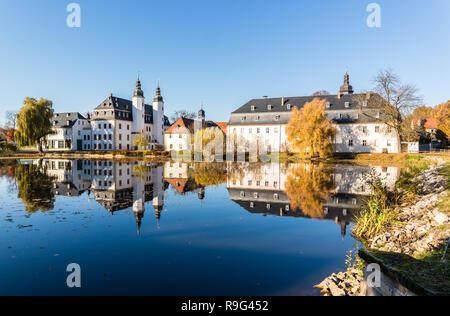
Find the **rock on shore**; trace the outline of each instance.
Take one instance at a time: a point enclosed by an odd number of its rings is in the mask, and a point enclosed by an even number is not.
[[[439,174],[439,169],[443,166],[442,162],[417,175],[415,179],[419,183],[416,201],[411,206],[403,205],[399,212],[398,222],[390,231],[379,235],[369,241],[370,248],[382,251],[400,253],[410,255],[415,255],[434,250],[449,240],[450,236],[450,215],[439,211],[437,207],[438,203],[447,195],[445,188],[446,181],[444,177]],[[348,271],[333,275],[327,278],[317,286],[325,296],[353,296],[360,295],[361,283],[363,279],[355,269],[349,269]]]

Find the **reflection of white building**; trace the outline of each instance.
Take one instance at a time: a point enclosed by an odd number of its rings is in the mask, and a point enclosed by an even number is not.
[[[309,217],[308,211],[292,208],[289,196],[285,193],[288,177],[298,165],[294,164],[287,165],[275,163],[262,164],[242,163],[228,163],[227,167],[228,173],[227,186],[231,199],[249,212],[256,214],[297,217]],[[353,220],[353,216],[358,212],[370,193],[370,189],[365,184],[364,177],[372,172],[376,173],[387,186],[393,186],[398,179],[400,170],[394,167],[379,167],[340,165],[334,167],[330,176],[330,181],[333,181],[334,188],[328,197],[322,201],[323,209],[323,218],[335,221],[341,225],[341,233],[345,235],[347,225]]]
[[[367,94],[354,94],[350,81],[347,73],[344,79],[344,84],[337,95],[330,95],[316,97],[326,101],[326,116],[336,126],[336,136],[334,140],[334,152],[380,153],[385,152],[394,153],[398,152],[396,133],[381,122],[379,111],[370,107],[371,101],[381,96],[373,93]],[[291,118],[292,111],[296,107],[300,109],[307,103],[317,98],[313,96],[293,97],[273,98],[253,99],[235,111],[231,113],[228,129],[228,140],[232,140],[247,151],[252,148],[263,147],[266,152],[281,152],[290,148],[286,134],[286,127]],[[363,108],[367,115],[360,113]],[[360,101],[363,97],[366,101]],[[362,106],[358,102],[363,102]]]
[[[164,170],[163,166],[151,163],[133,162],[94,161],[84,160],[72,161],[68,160],[45,160],[45,169],[48,175],[54,177],[54,194],[64,196],[76,196],[80,195],[84,192],[92,193],[96,201],[104,207],[111,213],[129,208],[134,212],[138,227],[140,227],[146,208],[146,203],[151,202],[155,212],[155,216],[159,219],[164,206],[164,192],[166,188],[164,181]]]

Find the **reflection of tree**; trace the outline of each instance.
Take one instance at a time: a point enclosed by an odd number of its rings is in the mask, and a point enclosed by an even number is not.
[[[215,185],[216,186],[225,182],[226,180],[226,174],[224,170],[224,164],[218,163],[198,163],[194,165],[193,175],[194,179],[197,184],[204,187]]]
[[[323,200],[328,197],[333,184],[329,176],[331,170],[329,167],[323,164],[318,164],[306,163],[304,164],[298,165],[290,171],[286,185],[286,193],[289,197],[291,202],[291,207],[294,209],[300,208],[304,214],[313,218],[324,218],[323,207]]]
[[[52,190],[53,179],[40,171],[39,166],[33,165],[18,165],[16,169],[15,175],[18,186],[18,197],[21,198],[28,213],[34,213],[38,211],[45,212],[54,209],[54,194]]]
[[[149,166],[141,164],[140,164],[133,166],[133,175],[136,177],[141,178],[145,178],[149,173],[151,169]]]

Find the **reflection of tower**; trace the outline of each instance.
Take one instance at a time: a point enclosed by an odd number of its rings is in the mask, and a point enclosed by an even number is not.
[[[140,177],[134,177],[132,178],[133,182],[133,204],[132,208],[136,219],[136,223],[138,228],[138,235],[140,235],[140,229],[142,222],[142,218],[144,217],[145,209],[145,187],[144,178]]]
[[[205,188],[203,187],[199,189],[198,194],[198,198],[199,200],[203,200],[205,197]]]
[[[158,228],[159,226],[159,221],[161,217],[161,213],[163,209],[164,205],[164,170],[163,166],[158,166],[152,169],[153,176],[152,174],[153,184],[153,199],[152,203],[155,210],[155,215],[158,222]]]
[[[346,235],[346,228],[348,223],[344,220],[340,220],[341,231],[341,235],[343,239]]]

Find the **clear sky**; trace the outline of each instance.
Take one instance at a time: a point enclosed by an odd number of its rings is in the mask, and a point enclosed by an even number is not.
[[[26,96],[52,99],[56,111],[78,111],[82,113],[91,110],[111,93],[122,98],[131,98],[138,70],[142,71],[143,88],[147,98],[153,98],[157,79],[161,79],[161,86],[168,114],[177,109],[198,110],[203,101],[207,118],[216,121],[228,121],[230,112],[250,99],[265,95],[273,97],[307,95],[322,89],[337,93],[347,66],[355,91],[372,89],[374,76],[381,68],[392,67],[404,81],[417,85],[427,104],[433,106],[450,99],[450,0],[380,0],[382,23],[381,28],[369,28],[365,22],[369,14],[365,8],[373,1],[357,0],[328,0],[316,1],[284,0],[122,0],[0,0],[0,102],[2,123],[5,110],[18,110]],[[81,5],[81,28],[68,28],[66,7],[72,1]]]

